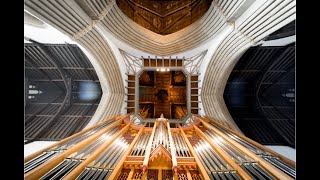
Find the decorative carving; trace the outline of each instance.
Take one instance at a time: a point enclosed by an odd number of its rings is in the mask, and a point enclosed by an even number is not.
[[[141,169],[135,169],[133,174],[133,178],[131,179],[141,179],[143,174],[143,173]]]
[[[199,69],[202,62],[207,52],[207,51],[208,50],[204,51],[192,57],[188,58],[184,60],[184,65],[186,69],[191,75],[195,75],[199,73]]]
[[[186,115],[187,111],[186,110],[186,83],[180,81],[185,81],[185,75],[180,71],[161,72],[155,71],[144,71],[141,75],[139,79],[139,85],[140,83],[139,92],[140,96],[139,97],[139,109],[142,110],[143,108],[147,109],[149,108],[148,114],[145,116],[152,118],[159,117],[162,112],[166,118],[177,118],[179,119]],[[181,78],[176,77],[176,80],[180,83],[173,83],[174,79],[174,74],[178,73],[181,75]],[[176,105],[181,106],[185,106],[181,109],[174,108]],[[177,116],[175,116],[177,110],[179,111]]]
[[[120,52],[123,57],[126,67],[126,69],[128,74],[133,75],[137,73],[143,66],[143,59],[133,56],[120,49],[119,50]]]
[[[159,9],[161,5],[158,3],[154,2],[153,5],[154,8]]]
[[[178,167],[176,166],[173,167],[173,171],[176,175],[178,172]]]
[[[162,170],[162,179],[165,180],[173,180],[173,174],[171,170]]]
[[[148,170],[147,179],[150,180],[158,180],[158,170],[149,170],[151,169]]]
[[[202,180],[200,175],[198,171],[196,170],[190,170],[190,173],[193,180]]]
[[[183,1],[175,0],[162,1],[150,0],[115,0],[118,6],[127,16],[138,24],[156,33],[164,35],[173,33],[184,28],[188,26],[197,20],[205,14],[209,8],[211,4],[212,0],[187,0]]]
[[[177,160],[179,162],[196,162],[194,158],[192,157],[193,158],[188,157],[190,158],[182,157],[178,157]]]
[[[172,19],[170,18],[166,21],[165,25],[167,26],[171,24],[172,23]]]
[[[120,175],[118,176],[118,180],[126,180],[127,179],[130,172],[130,169],[125,169],[123,168]]]
[[[145,159],[142,157],[135,157],[129,156],[131,157],[127,157],[126,160],[129,161],[142,161]]]
[[[157,148],[152,151],[149,158],[149,162],[150,160],[151,162],[160,155],[160,156],[164,157],[167,161],[171,163],[171,156],[170,152],[160,144]]]
[[[142,171],[144,174],[147,170],[147,165],[142,165]]]
[[[179,170],[178,175],[178,179],[181,180],[188,180],[188,179],[187,175],[186,170]]]
[[[174,3],[170,3],[170,4],[166,6],[166,8],[167,10],[171,8],[172,8],[173,4]]]
[[[153,24],[155,27],[159,29],[161,26],[161,22],[159,18],[154,18],[153,20]]]
[[[187,101],[186,92],[186,74],[180,71],[172,71],[165,69],[157,70],[159,71],[143,71],[139,78],[139,112],[144,112],[143,117],[150,118],[159,117],[162,112],[166,116],[164,117],[179,119],[186,117],[187,112],[186,99]],[[194,56],[185,58],[185,57],[178,59],[178,57],[166,59],[164,57],[156,58],[150,58],[138,57],[131,55],[120,49],[119,49],[124,59],[126,65],[128,76],[128,101],[127,106],[129,107],[126,112],[131,113],[134,109],[134,104],[133,100],[135,100],[133,94],[135,93],[134,86],[134,75],[144,67],[185,67],[191,76],[191,113],[196,114],[198,113],[198,95],[201,88],[198,88],[198,82],[199,69],[207,51],[204,51]]]

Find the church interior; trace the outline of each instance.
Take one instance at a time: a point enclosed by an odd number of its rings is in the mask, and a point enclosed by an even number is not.
[[[24,124],[24,179],[29,180],[37,179],[46,180],[60,179],[161,180],[209,180],[296,179],[295,145],[296,141],[295,97],[296,66],[295,62],[296,37],[295,33],[296,5],[295,0],[184,0],[47,0],[25,0],[24,5],[24,98],[25,115]]]

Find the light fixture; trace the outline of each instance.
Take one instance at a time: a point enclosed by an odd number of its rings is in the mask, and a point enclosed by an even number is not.
[[[167,71],[170,71],[170,69],[167,69]]]
[[[156,69],[156,71],[159,71],[159,69]]]
[[[166,70],[163,68],[161,68],[160,71],[163,72]]]

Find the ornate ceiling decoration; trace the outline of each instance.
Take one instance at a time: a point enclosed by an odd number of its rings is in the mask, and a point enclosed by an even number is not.
[[[209,8],[211,4],[212,0],[187,0],[183,1],[177,0],[170,0],[166,1],[160,0],[116,0],[117,5],[122,11],[125,14],[132,20],[138,24],[154,32],[159,34],[164,35],[170,34],[178,31],[188,26],[196,21],[206,13]]]
[[[212,49],[213,55],[204,71],[201,89],[201,105],[203,109],[203,114],[231,128],[241,132],[232,118],[227,108],[223,98],[223,93],[229,76],[239,57],[250,47],[278,29],[291,22],[296,18],[296,1],[248,1],[244,0],[234,1],[218,1],[212,2],[209,11],[200,18],[189,26],[178,32],[164,36],[148,30],[130,20],[113,1],[97,0],[74,0],[57,2],[51,1],[27,0],[25,3],[25,9],[29,12],[37,17],[44,22],[51,25],[70,37],[79,37],[76,41],[80,44],[94,56],[102,71],[97,71],[99,78],[103,79],[101,86],[108,90],[108,96],[103,96],[96,112],[99,116],[110,117],[115,114],[118,114],[122,106],[122,102],[125,95],[125,89],[121,79],[121,72],[115,56],[109,45],[110,42],[106,38],[106,33],[135,49],[151,54],[162,56],[168,56],[185,52],[192,49],[199,48],[207,42],[215,42],[212,40],[219,40],[218,46]],[[97,122],[99,119],[94,116],[95,120],[90,122],[88,126]],[[104,14],[104,18],[100,19]]]
[[[157,63],[162,64],[164,58],[167,62],[163,64],[167,67],[167,63],[172,64],[173,67],[176,59],[183,62],[178,66],[184,67],[187,72],[191,75],[195,75],[199,73],[199,69],[204,57],[207,53],[207,50],[204,51],[191,57],[184,57],[180,58],[176,57],[169,57],[169,61],[168,58],[163,56],[152,58],[152,61],[160,61]],[[149,63],[145,64],[145,60],[146,61],[150,60],[150,57],[145,57],[141,56],[141,58],[135,56],[128,53],[121,49],[119,49],[120,52],[124,60],[126,67],[126,73],[131,75],[135,74],[139,71],[144,67],[149,67],[148,64]],[[168,62],[170,61],[172,61],[173,62]]]
[[[156,118],[163,114],[165,118],[174,119],[181,119],[187,114],[187,110],[186,91],[186,78],[185,74],[181,71],[171,71],[167,72],[155,71],[145,71],[140,75],[139,82],[139,107],[140,111],[144,109],[148,109],[145,118]]]

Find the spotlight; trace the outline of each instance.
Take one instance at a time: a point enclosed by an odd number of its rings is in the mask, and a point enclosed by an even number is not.
[[[159,69],[156,69],[156,71],[159,71]]]
[[[164,72],[166,70],[163,68],[161,68],[160,71]]]
[[[170,71],[170,69],[167,69],[167,71]]]

